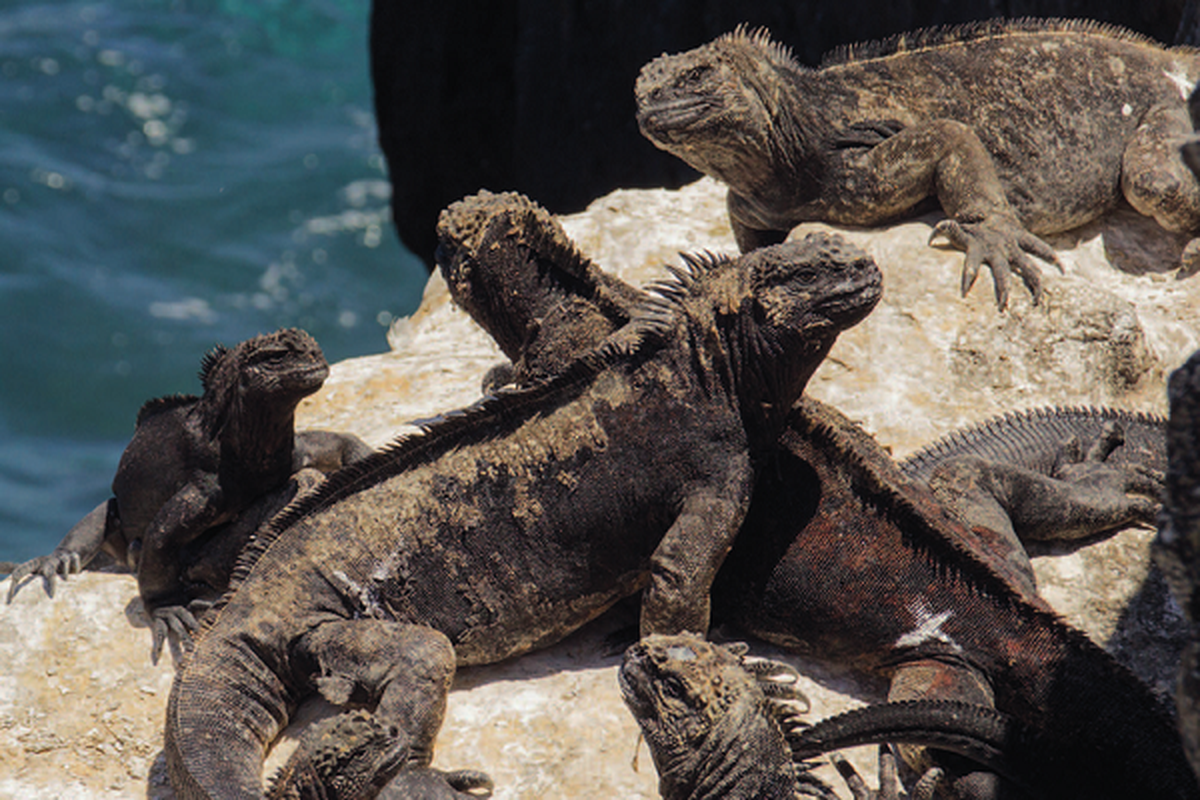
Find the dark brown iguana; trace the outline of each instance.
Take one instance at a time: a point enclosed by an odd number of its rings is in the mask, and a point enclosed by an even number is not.
[[[781,646],[890,677],[892,699],[940,698],[992,704],[1033,728],[1046,755],[1089,764],[1074,780],[1079,796],[1200,797],[1164,708],[1145,686],[1084,635],[1062,622],[1036,593],[1021,544],[983,525],[972,527],[945,506],[922,484],[906,475],[875,441],[829,406],[805,398],[791,410],[779,444],[756,485],[751,510],[713,589],[715,614]],[[523,296],[511,317],[486,329],[517,332],[497,343],[522,369],[538,371],[522,351],[522,331],[537,331],[543,358],[563,359],[563,351],[608,335],[630,312],[604,310],[621,293],[604,284],[579,290],[593,269],[546,212],[521,196],[482,194],[447,209],[441,220],[438,260],[453,291],[473,291],[474,280],[487,281],[494,302],[470,306],[505,313],[503,285],[542,286],[542,297]],[[1143,495],[1158,488],[1142,471],[1101,461],[1113,440],[1094,448],[1086,427],[1081,431],[1089,456],[1077,464],[1034,436],[1028,464],[1036,466],[1046,451],[1072,481],[1055,479],[1028,468],[993,461],[989,474],[1006,487],[1025,490],[1016,507],[1010,494],[992,498],[1008,504],[1012,528],[1043,527],[1053,514],[1079,532],[1103,529],[1115,520],[1144,518],[1151,506]],[[987,774],[969,773],[951,778],[957,790],[981,797],[1002,796]],[[584,305],[555,324],[579,320],[578,327],[559,338],[542,316],[561,306]],[[989,436],[971,434],[947,449],[961,455]],[[1001,430],[1010,432],[1036,417],[1010,417]],[[599,292],[606,300],[590,305],[582,299]]]
[[[660,776],[659,793],[666,800],[790,800],[801,797],[837,800],[833,790],[809,771],[813,765],[803,759],[833,750],[886,740],[941,746],[1004,772],[1015,782],[1044,781],[1043,771],[1054,768],[1041,752],[1028,749],[1028,734],[1018,722],[990,708],[949,701],[913,701],[870,706],[810,724],[802,719],[807,700],[795,687],[796,673],[789,665],[766,659],[747,660],[745,644],[719,645],[690,634],[646,637],[626,651],[618,675],[623,699],[640,726]],[[894,759],[886,748],[881,750],[880,792],[871,792],[851,764],[835,756],[834,762],[857,800],[896,797],[900,786]],[[937,768],[923,777],[908,795],[913,798],[931,798],[943,774]]]
[[[180,797],[258,797],[263,750],[282,729],[294,704],[317,691],[331,702],[373,705],[380,723],[397,728],[396,749],[380,758],[381,765],[427,766],[454,664],[491,663],[555,641],[643,587],[642,626],[649,633],[708,627],[708,588],[744,516],[757,470],[755,457],[773,443],[785,413],[840,332],[864,317],[881,296],[880,274],[871,260],[836,237],[819,235],[762,250],[738,258],[696,257],[630,311],[630,321],[547,381],[484,401],[339,472],[271,522],[244,553],[226,597],[209,617],[171,691],[166,724],[166,755],[172,784]]]
[[[692,51],[658,58],[644,67],[636,84],[639,127],[654,144],[728,185],[730,219],[742,251],[781,239],[798,223],[817,220],[847,225],[877,225],[912,215],[935,198],[949,218],[932,231],[967,253],[961,286],[965,295],[984,263],[992,270],[998,306],[1007,305],[1009,270],[1022,277],[1036,301],[1042,295],[1038,268],[1028,253],[1056,263],[1055,251],[1036,236],[1071,229],[1112,210],[1122,198],[1169,230],[1195,234],[1200,228],[1200,186],[1182,163],[1174,140],[1192,130],[1184,101],[1200,73],[1200,53],[1188,48],[1167,49],[1143,36],[1110,26],[1079,20],[993,20],[950,28],[920,31],[833,51],[816,70],[801,65],[764,31],[736,30]],[[1200,242],[1193,240],[1182,256],[1186,270],[1200,263]]]
[[[135,434],[123,454],[112,484],[113,495],[73,526],[52,553],[18,565],[4,563],[0,572],[10,572],[9,603],[27,576],[41,575],[52,597],[56,576],[65,578],[87,566],[101,551],[136,572],[143,602],[154,621],[153,655],[156,659],[168,630],[178,635],[198,627],[192,612],[221,596],[238,552],[262,522],[270,518],[301,490],[313,487],[320,476],[308,466],[328,471],[366,456],[371,449],[354,435],[319,431],[294,433],[294,411],[301,400],[321,388],[329,368],[317,342],[303,330],[285,329],[248,339],[231,349],[219,346],[204,356],[200,371],[203,396],[177,395],[150,400],[138,412]]]
[[[1171,373],[1168,383],[1169,415],[1167,446],[1169,460],[1166,497],[1158,535],[1152,547],[1153,555],[1191,627],[1189,643],[1182,656],[1176,689],[1176,699],[1179,727],[1193,767],[1200,773],[1200,592],[1200,495],[1200,351],[1196,351],[1181,367]]]

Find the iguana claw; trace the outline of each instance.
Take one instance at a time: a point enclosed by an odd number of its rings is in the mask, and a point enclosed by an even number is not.
[[[1076,502],[1091,509],[1094,515],[1120,515],[1117,509],[1125,509],[1125,517],[1133,520],[1153,523],[1161,506],[1160,500],[1165,486],[1165,473],[1142,464],[1109,465],[1107,460],[1114,450],[1125,442],[1124,432],[1119,423],[1110,420],[1085,452],[1078,441],[1070,440],[1064,443],[1051,477],[1077,486]]]
[[[165,606],[154,609],[151,613],[152,646],[151,653],[152,663],[157,664],[164,645],[169,638],[185,650],[190,650],[193,644],[192,635],[200,629],[200,624],[190,609],[194,608],[198,611],[206,610],[212,604],[202,601],[197,601],[188,606]]]
[[[7,603],[11,604],[17,592],[24,583],[24,579],[33,575],[43,576],[48,597],[54,597],[56,577],[60,577],[65,581],[70,575],[79,573],[82,568],[82,562],[78,553],[57,549],[49,555],[38,557],[17,566],[11,572]]]
[[[831,754],[831,761],[842,777],[851,793],[854,800],[898,800],[902,795],[896,758],[886,745],[879,745],[879,790],[871,790],[855,768],[842,756],[838,753]],[[906,796],[911,800],[932,800],[936,791],[944,776],[942,768],[934,767],[926,771],[913,787],[912,791]]]
[[[969,223],[947,218],[933,228],[929,241],[942,237],[954,248],[965,251],[966,255],[962,276],[961,291],[964,297],[975,283],[981,266],[986,264],[992,273],[997,305],[1001,311],[1007,307],[1009,296],[1008,282],[1011,273],[1015,273],[1022,279],[1032,296],[1034,305],[1039,304],[1043,295],[1040,270],[1029,254],[1062,268],[1053,248],[1024,229],[1016,219],[1004,215],[997,214]]]

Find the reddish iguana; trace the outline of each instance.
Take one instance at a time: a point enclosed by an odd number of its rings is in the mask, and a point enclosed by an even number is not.
[[[1037,301],[1041,293],[1039,270],[1028,254],[1056,263],[1054,251],[1036,236],[1077,227],[1115,207],[1121,198],[1168,230],[1195,233],[1200,229],[1200,186],[1178,156],[1175,140],[1191,131],[1185,100],[1200,71],[1200,53],[1187,48],[1166,48],[1138,34],[1102,24],[1076,20],[993,20],[944,29],[923,30],[835,51],[816,70],[801,65],[765,32],[740,28],[692,51],[658,58],[644,67],[636,83],[639,127],[654,144],[728,185],[729,216],[742,251],[783,238],[797,223],[816,220],[852,225],[877,225],[910,215],[934,197],[948,216],[933,231],[967,253],[961,286],[965,295],[984,263],[992,270],[998,306],[1006,307],[1010,269],[1022,278]],[[1188,271],[1200,262],[1200,242],[1193,240],[1182,257]]]
[[[328,471],[366,456],[371,449],[355,436],[321,431],[294,433],[294,411],[301,400],[321,388],[329,368],[317,342],[303,330],[287,329],[251,338],[230,349],[219,346],[203,357],[200,373],[203,396],[177,395],[150,400],[138,412],[135,434],[123,454],[112,484],[113,495],[75,525],[51,554],[20,564],[0,564],[0,572],[10,572],[9,603],[27,576],[41,575],[51,596],[56,578],[78,572],[102,552],[136,571],[142,600],[154,621],[153,655],[156,659],[168,630],[177,635],[198,627],[192,612],[221,595],[238,552],[262,522],[270,518],[301,490],[312,487],[321,476],[308,466]]]
[[[395,748],[381,757],[377,786],[393,767],[427,765],[454,665],[494,662],[555,641],[643,587],[642,626],[648,633],[708,628],[708,587],[742,521],[757,472],[756,457],[774,442],[784,415],[841,330],[865,317],[882,292],[875,263],[834,236],[817,236],[756,251],[736,259],[699,256],[631,308],[629,322],[546,381],[483,401],[340,471],[276,518],[243,553],[227,595],[208,618],[173,686],[168,706],[165,748],[172,784],[180,797],[259,797],[263,751],[284,726],[294,704],[317,691],[335,704],[368,704],[381,724],[398,729]]]
[[[805,398],[790,411],[784,432],[756,486],[750,512],[714,587],[714,614],[787,648],[852,665],[890,677],[892,699],[944,698],[994,706],[1028,724],[1044,754],[1087,766],[1069,775],[1079,796],[1200,797],[1168,715],[1147,688],[1084,635],[1061,621],[1035,592],[1021,543],[984,525],[963,524],[977,506],[948,509],[925,487],[905,474],[877,443],[830,407]],[[454,294],[467,296],[466,308],[511,316],[485,329],[513,332],[497,344],[516,363],[537,374],[522,347],[529,337],[538,339],[542,359],[562,360],[566,351],[604,337],[630,314],[617,299],[630,289],[591,281],[591,266],[546,212],[518,195],[481,194],[448,208],[440,223],[439,263]],[[1055,436],[1032,436],[1025,466],[966,459],[969,467],[1006,490],[991,499],[1004,509],[1009,530],[1071,528],[1079,535],[1147,517],[1158,484],[1140,470],[1102,462],[1115,440],[1102,429],[1112,419],[1080,417],[1070,411],[1060,420],[1085,419],[1082,440],[1100,431],[1082,462],[1056,454]],[[992,775],[968,771],[950,778],[958,792],[977,797],[1003,796]],[[986,446],[990,437],[976,431],[937,451],[962,453]],[[1035,415],[1010,417],[996,430],[1022,437],[1023,422],[1045,430]],[[506,307],[504,285],[523,286],[519,303]],[[1034,470],[1042,462],[1056,466],[1062,481]],[[561,336],[545,320],[576,328]],[[1144,444],[1151,431],[1138,431],[1130,440]],[[950,488],[955,490],[958,471],[950,470]]]

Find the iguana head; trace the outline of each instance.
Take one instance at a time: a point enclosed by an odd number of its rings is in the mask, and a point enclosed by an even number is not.
[[[628,305],[641,293],[620,281],[604,274],[579,251],[552,214],[528,198],[513,191],[499,194],[482,191],[450,205],[439,215],[436,260],[453,299],[488,333],[517,368],[519,382],[553,373],[629,320]]]
[[[685,53],[661,56],[642,67],[635,86],[639,130],[656,146],[673,154],[695,168],[729,185],[736,193],[749,193],[776,180],[785,156],[799,144],[780,141],[791,110],[787,107],[789,91],[788,75],[803,70],[786,48],[770,39],[768,31],[741,28]]]
[[[305,331],[297,329],[282,329],[270,334],[260,335],[244,341],[231,349],[219,345],[207,354],[202,363],[200,375],[205,395],[235,392],[245,398],[264,403],[295,403],[318,390],[328,376],[328,365],[317,342]]]
[[[231,349],[219,345],[203,357],[200,373],[204,393],[201,399],[202,412],[212,423],[214,430],[228,433],[238,430],[253,436],[252,430],[261,430],[261,420],[276,420],[290,428],[292,417],[299,402],[319,389],[328,375],[328,365],[318,344],[310,335],[300,329],[282,329],[276,332],[247,339]],[[227,426],[231,417],[246,417],[231,427]]]
[[[738,396],[741,413],[753,447],[766,447],[775,441],[784,417],[841,332],[864,319],[882,295],[882,276],[871,257],[836,235],[813,232],[803,239],[754,250],[735,259],[717,257],[689,258],[690,274],[675,273],[683,288],[676,300],[689,306],[685,317],[702,327],[709,324],[716,335],[701,334],[715,362],[726,361],[731,388]],[[713,367],[719,375],[723,367]]]
[[[778,714],[764,691],[764,685],[743,663],[744,647],[715,645],[694,635],[649,636],[627,650],[618,677],[624,700],[641,728],[660,777],[660,793],[663,798],[793,798],[796,780],[790,751],[781,728]]]

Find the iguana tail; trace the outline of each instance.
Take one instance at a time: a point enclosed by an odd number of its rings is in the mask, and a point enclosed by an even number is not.
[[[172,787],[180,800],[201,800],[263,797],[262,766],[267,747],[288,722],[287,689],[246,642],[216,640],[214,636],[205,644],[204,658],[196,658],[196,651],[175,677],[168,705],[164,747]]]
[[[1032,796],[1040,796],[1033,787],[1041,785],[1030,781],[1029,769],[1023,762],[1030,752],[1028,732],[1024,725],[1012,717],[989,707],[964,702],[919,700],[875,704],[828,718],[812,725],[792,728],[785,733],[795,761],[800,762],[828,752],[871,743],[890,742],[932,747],[964,756],[1008,780]]]

